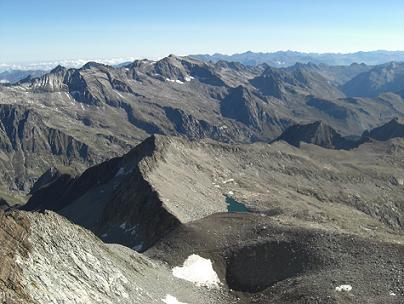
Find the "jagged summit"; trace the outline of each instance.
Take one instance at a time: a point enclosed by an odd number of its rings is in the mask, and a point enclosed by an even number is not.
[[[96,62],[92,61],[88,62],[82,66],[81,70],[84,70],[93,68],[97,69],[104,68],[112,68],[111,66]]]
[[[58,65],[53,69],[48,73],[56,74],[59,73],[64,73],[68,70],[66,68],[60,65]]]

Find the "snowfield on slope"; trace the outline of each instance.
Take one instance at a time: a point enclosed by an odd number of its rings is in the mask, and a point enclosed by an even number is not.
[[[186,304],[188,303],[178,301],[176,297],[170,295],[166,295],[165,299],[160,300],[164,303],[169,304]]]
[[[210,259],[206,259],[198,255],[192,254],[187,258],[182,267],[174,267],[172,271],[173,275],[176,277],[193,283],[197,286],[202,286],[210,288],[219,288],[220,281],[217,274],[212,267],[212,263]]]

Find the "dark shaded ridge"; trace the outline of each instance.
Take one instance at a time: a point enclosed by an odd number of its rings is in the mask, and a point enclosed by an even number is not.
[[[124,221],[129,225],[136,226],[136,234],[134,238],[132,233],[123,233],[112,240],[106,239],[106,241],[114,243],[119,243],[137,250],[141,252],[147,249],[161,239],[175,228],[180,225],[180,221],[164,208],[158,194],[143,177],[138,168],[136,168],[134,173],[125,182],[120,185],[119,189],[109,201],[103,211],[99,225],[95,230],[100,235],[108,229],[112,225],[119,225]]]
[[[387,123],[379,127],[373,129],[369,131],[365,131],[362,136],[364,138],[368,137],[374,139],[381,141],[385,141],[394,138],[400,137],[404,137],[404,124],[400,123],[398,119],[396,118],[394,119],[393,119]]]
[[[58,211],[67,206],[93,187],[99,184],[103,184],[114,177],[119,169],[118,166],[123,157],[117,157],[104,162],[89,168],[79,177],[74,177],[68,174],[62,174],[61,176],[45,187],[40,189],[28,200],[27,204],[23,206],[22,210],[30,210],[28,211],[45,209],[47,210]],[[133,149],[130,153],[136,154],[136,149],[143,144],[141,144]],[[152,153],[149,151],[145,153]]]
[[[294,146],[299,147],[301,142],[313,144],[321,146],[325,148],[334,149],[351,149],[359,145],[359,142],[352,140],[347,139],[343,137],[332,128],[322,122],[319,121],[304,125],[300,124],[294,125],[286,129],[275,141],[283,140]]]
[[[106,234],[111,236],[103,239],[104,241],[121,244],[141,251],[150,246],[180,224],[179,220],[166,210],[157,193],[143,177],[144,172],[139,168],[139,163],[143,160],[143,165],[153,167],[155,155],[162,147],[156,145],[156,137],[151,136],[122,157],[115,158],[88,169],[79,177],[73,177],[68,174],[61,174],[57,177],[35,191],[27,203],[22,209],[31,211],[36,210],[52,210],[66,217],[73,222],[89,229],[99,236]],[[105,194],[101,200],[93,196],[88,197],[88,193],[107,183],[111,184],[111,180],[114,185],[111,194]],[[124,229],[118,229],[122,224],[136,226],[136,234]],[[124,167],[133,167],[132,171],[124,175],[117,173]]]

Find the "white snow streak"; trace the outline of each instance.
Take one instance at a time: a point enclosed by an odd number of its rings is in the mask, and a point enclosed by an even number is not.
[[[179,84],[183,84],[185,83],[181,81],[177,79],[177,80],[166,78],[166,81]]]

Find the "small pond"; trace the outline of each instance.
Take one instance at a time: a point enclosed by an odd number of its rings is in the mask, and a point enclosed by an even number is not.
[[[246,207],[246,205],[245,204],[237,201],[233,198],[228,196],[226,196],[225,203],[226,201],[228,213],[229,212],[235,212],[242,213],[251,211]]]

